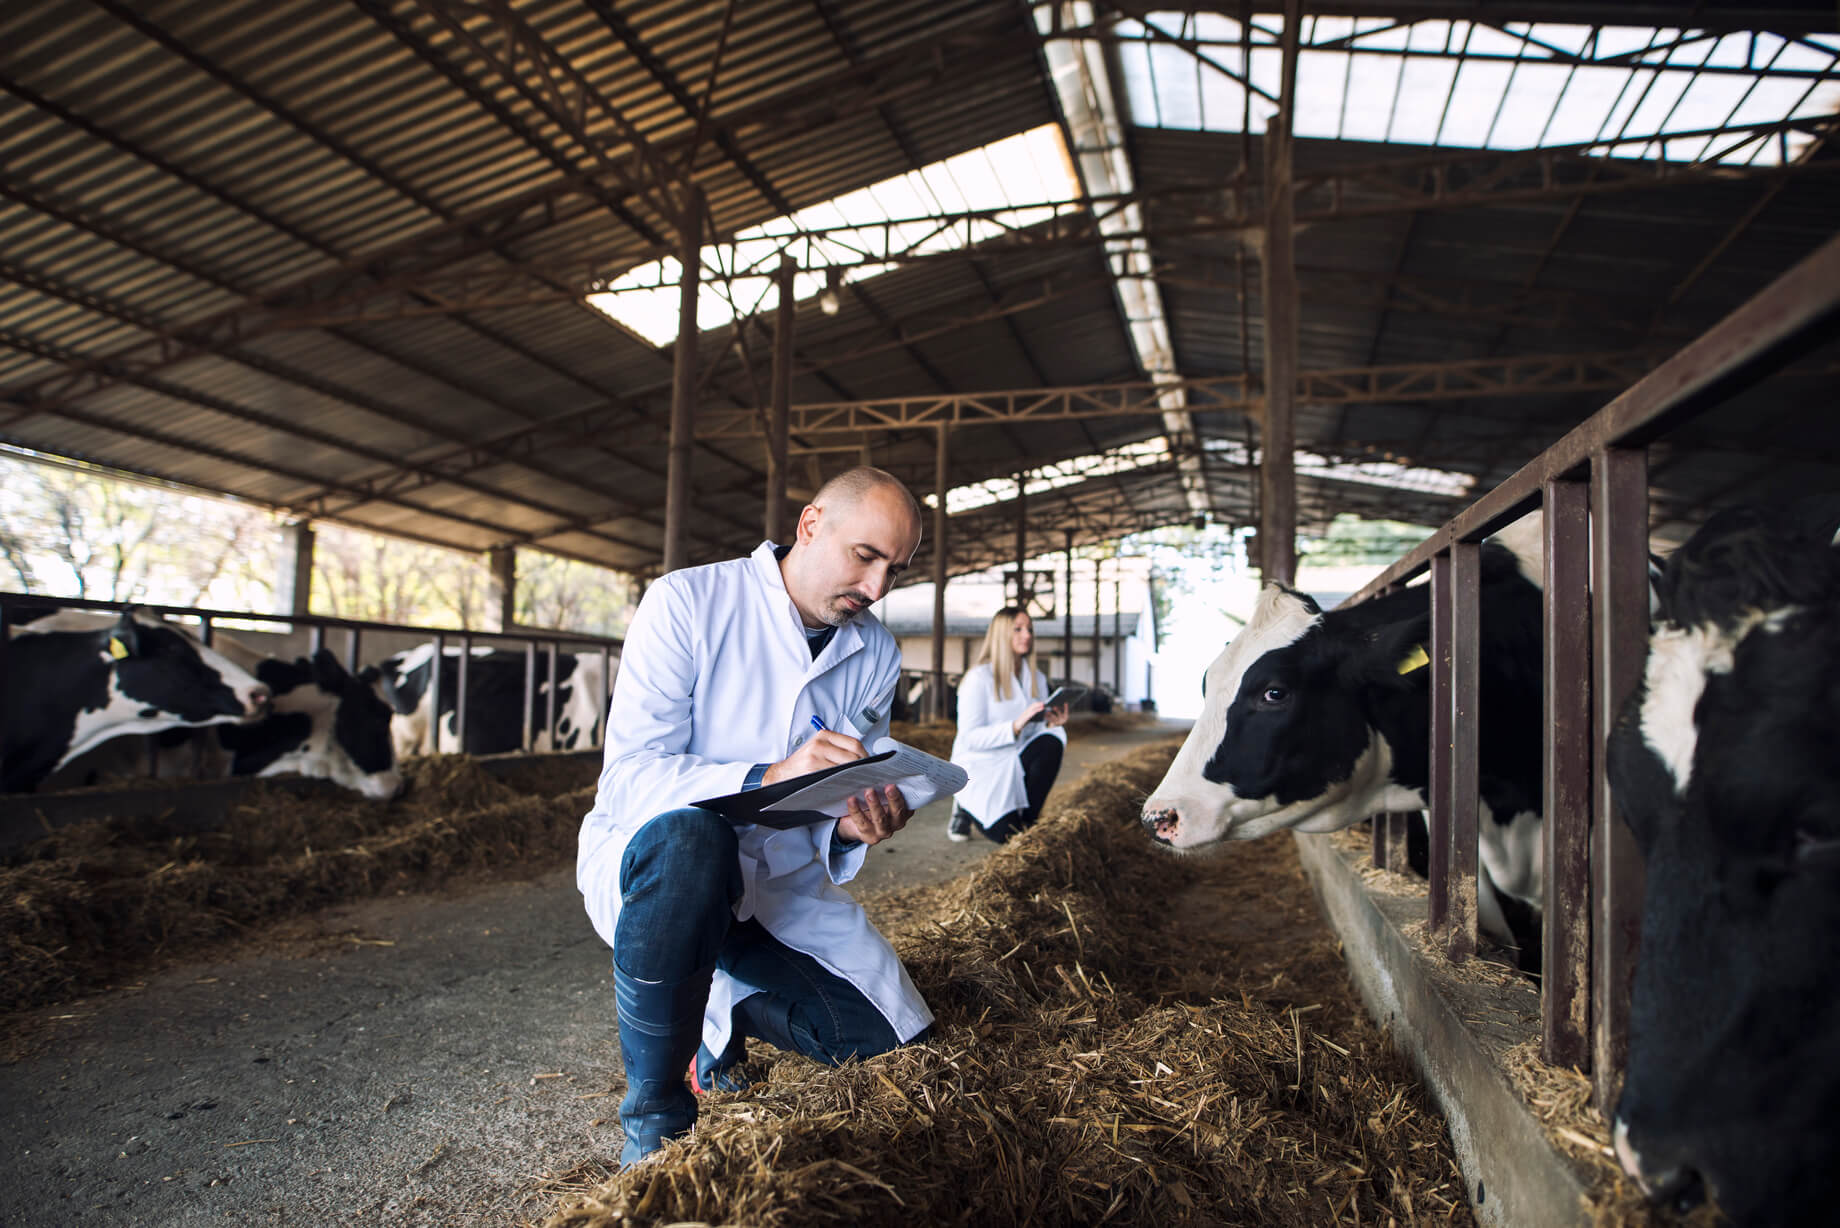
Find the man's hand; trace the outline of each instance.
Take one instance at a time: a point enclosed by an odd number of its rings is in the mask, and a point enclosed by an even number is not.
[[[839,820],[836,830],[846,838],[873,845],[901,830],[912,816],[912,812],[898,786],[890,785],[878,790],[869,790],[849,800],[847,814]]]
[[[826,730],[817,732],[788,757],[768,767],[762,778],[762,784],[771,784],[826,768],[859,760],[866,756],[866,750],[858,739]]]

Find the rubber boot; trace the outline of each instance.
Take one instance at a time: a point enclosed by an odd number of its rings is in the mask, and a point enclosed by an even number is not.
[[[655,1151],[667,1141],[688,1133],[697,1118],[696,1101],[684,1083],[688,1063],[699,1048],[703,1017],[713,973],[713,965],[677,982],[645,982],[614,969],[621,1053],[628,1089],[619,1106],[624,1140],[620,1166],[627,1167]]]
[[[713,1055],[706,1045],[700,1045],[690,1067],[689,1074],[692,1090],[699,1095],[714,1092],[740,1092],[750,1087],[752,1081],[743,1066],[746,1056],[745,1037],[737,1026],[728,1045],[721,1056]]]

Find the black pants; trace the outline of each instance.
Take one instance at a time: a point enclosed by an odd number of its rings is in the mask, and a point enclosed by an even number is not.
[[[1026,805],[1023,809],[1011,811],[988,827],[976,826],[986,838],[1002,845],[1035,823],[1058,774],[1063,755],[1063,744],[1058,737],[1043,735],[1035,738],[1019,753],[1025,780]]]

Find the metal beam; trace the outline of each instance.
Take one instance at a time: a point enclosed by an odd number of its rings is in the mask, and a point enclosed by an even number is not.
[[[668,573],[685,565],[689,531],[692,452],[696,430],[697,299],[699,290],[701,241],[703,229],[703,202],[701,190],[691,185],[679,215],[682,280],[679,303],[679,332],[674,354],[674,377],[669,430],[665,533],[662,569]]]
[[[1626,388],[1666,356],[1661,352],[1635,351],[1615,353],[1536,355],[1298,372],[1295,396],[1300,403],[1319,405],[1552,395]],[[1158,395],[1170,386],[1140,381],[801,405],[791,408],[792,431],[799,434],[909,430],[945,424],[956,426],[1057,421],[1164,413]],[[1178,385],[1191,399],[1191,412],[1261,413],[1262,399],[1244,374],[1182,380]],[[716,409],[703,412],[699,439],[758,438],[761,422],[753,410]]]

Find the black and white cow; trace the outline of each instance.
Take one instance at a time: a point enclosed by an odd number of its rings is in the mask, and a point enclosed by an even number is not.
[[[68,788],[150,776],[165,779],[220,779],[234,775],[269,777],[290,774],[327,780],[379,801],[394,797],[402,787],[391,738],[392,709],[378,692],[379,672],[372,666],[352,676],[331,652],[323,649],[310,658],[270,658],[229,637],[218,637],[217,646],[223,654],[271,689],[272,705],[268,715],[245,724],[207,729],[173,728],[146,738],[117,737],[68,762],[44,781],[44,788]]]
[[[1840,549],[1840,501],[1832,498],[1783,507],[1738,509],[1715,516],[1669,560],[1661,585],[1662,624],[1652,634],[1644,680],[1611,737],[1609,763],[1614,797],[1645,859],[1646,876],[1624,1088],[1615,1113],[1614,1139],[1622,1164],[1655,1199],[1689,1206],[1709,1197],[1738,1224],[1833,1223],[1840,1203],[1840,813]]]
[[[526,657],[522,651],[474,650],[468,664],[466,747],[460,747],[457,727],[460,650],[448,648],[443,655],[440,693],[441,705],[438,745],[429,736],[430,725],[432,644],[388,657],[382,664],[382,686],[396,713],[392,731],[398,756],[430,752],[488,754],[522,749]],[[546,728],[549,688],[547,653],[535,655],[535,699],[532,714],[534,745],[536,751],[589,749],[595,745],[598,728],[608,706],[600,655],[557,653],[556,734],[553,743]]]
[[[1326,613],[1306,595],[1276,584],[1264,587],[1250,619],[1205,672],[1203,711],[1164,779],[1144,805],[1142,823],[1159,844],[1183,853],[1290,829],[1305,832],[1337,831],[1383,811],[1420,810],[1427,806],[1430,738],[1429,587],[1424,584]],[[1536,968],[1543,860],[1540,824],[1542,685],[1539,517],[1529,517],[1482,547],[1479,745],[1479,921],[1493,938],[1520,948],[1522,966]]]
[[[72,610],[55,610],[12,626],[3,646],[4,707],[0,733],[0,790],[31,791],[57,767],[110,739],[131,733],[153,733],[174,727],[234,724],[261,717],[269,710],[270,687],[184,631],[141,611],[128,611],[119,616]]]

